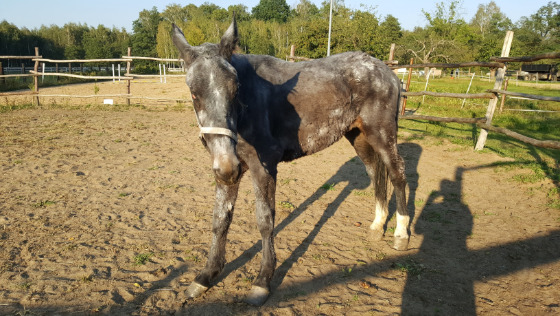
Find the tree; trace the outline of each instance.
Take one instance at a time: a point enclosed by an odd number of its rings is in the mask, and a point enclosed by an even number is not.
[[[470,45],[474,54],[474,58],[481,61],[485,60],[489,60],[490,57],[499,55],[501,51],[504,36],[506,31],[513,29],[513,25],[510,19],[505,16],[495,2],[491,1],[486,5],[480,4],[475,15],[470,21],[470,25],[472,32],[473,40]]]
[[[540,53],[556,51],[560,50],[560,5],[555,2],[550,2],[542,7],[535,13],[527,17],[522,17],[517,23],[517,27],[515,31],[514,41],[512,45],[512,54],[519,55],[531,55]]]
[[[252,9],[252,13],[254,18],[264,21],[269,21],[273,20],[279,22],[286,22],[290,16],[290,9],[285,0],[260,0],[259,4]]]
[[[500,32],[504,32],[511,28],[512,26],[511,20],[504,14],[494,1],[490,1],[487,5],[479,4],[478,9],[475,15],[471,20],[470,25],[475,29],[477,33],[481,35],[483,40],[488,34]]]
[[[133,22],[133,28],[134,34],[132,37],[132,46],[134,54],[140,56],[156,56],[156,42],[159,23],[163,20],[156,7],[154,7],[150,10],[144,10],[139,13],[139,18]]]
[[[300,0],[300,2],[299,2],[294,10],[294,15],[298,17],[306,19],[319,13],[319,10],[316,5],[311,2],[309,1],[311,0]]]
[[[110,49],[110,30],[102,25],[100,25],[96,28],[92,28],[84,34],[83,43],[85,55],[85,59],[91,59],[110,58],[114,57]]]

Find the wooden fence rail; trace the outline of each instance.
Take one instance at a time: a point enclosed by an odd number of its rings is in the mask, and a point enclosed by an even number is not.
[[[546,59],[560,59],[560,52],[552,52],[550,53],[545,53],[531,56],[515,57],[492,57],[489,59],[498,62],[529,62],[541,60]]]
[[[458,68],[475,67],[498,68],[502,68],[506,64],[499,62],[466,62],[462,63],[426,63],[422,64],[404,65],[394,65],[389,67],[393,69],[406,68],[415,68],[413,69],[420,68]]]
[[[493,93],[480,93],[474,94],[452,93],[442,93],[427,91],[421,91],[415,92],[407,91],[402,93],[403,96],[423,96],[428,95],[426,96],[442,97],[455,98],[466,99],[464,98],[471,99],[489,99],[496,98],[496,95]]]
[[[487,91],[501,94],[514,96],[537,100],[547,101],[551,101],[560,102],[560,97],[545,96],[521,93],[497,89],[489,89],[491,90],[487,90]]]

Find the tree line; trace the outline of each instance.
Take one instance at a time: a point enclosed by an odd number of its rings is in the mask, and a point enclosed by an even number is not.
[[[234,11],[238,22],[240,39],[239,48],[241,53],[264,54],[285,58],[289,54],[291,45],[296,45],[296,56],[315,58],[325,57],[327,49],[330,1],[325,0],[319,7],[307,0],[302,0],[294,7],[290,8],[284,0],[262,0],[250,11],[243,3],[223,8],[208,2],[198,6],[191,4],[184,6],[174,4],[167,6],[163,12],[158,12],[156,7],[141,11],[137,20],[133,21],[133,32],[129,33],[124,29],[69,23],[62,26],[43,26],[38,29],[19,28],[5,20],[0,23],[0,55],[34,55],[34,47],[39,46],[41,55],[53,59],[74,59],[117,58],[127,54],[127,47],[132,47],[133,55],[168,58],[177,58],[178,54],[173,45],[170,37],[171,25],[175,23],[182,28],[190,45],[197,45],[207,42],[217,42],[230,24]],[[446,0],[422,11],[427,25],[404,31],[397,18],[391,15],[382,17],[377,14],[374,7],[363,6],[359,9],[351,9],[345,6],[343,0],[334,0],[333,11],[331,53],[360,50],[380,59],[387,59],[391,43],[397,43],[395,57],[402,65],[414,57],[416,63],[438,62],[485,61],[500,54],[505,32],[512,29],[515,33],[511,56],[520,56],[560,50],[560,5],[553,1],[515,22],[508,18],[493,1],[479,5],[477,12],[470,20],[464,20],[460,13],[461,0]]]

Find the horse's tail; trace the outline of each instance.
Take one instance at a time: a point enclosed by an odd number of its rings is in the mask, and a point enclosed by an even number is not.
[[[374,179],[372,179],[375,183],[374,182],[375,193],[376,197],[386,203],[388,203],[388,199],[392,194],[393,187],[392,183],[389,179],[389,172],[379,153],[375,150],[372,158],[373,160],[372,165],[374,169]]]

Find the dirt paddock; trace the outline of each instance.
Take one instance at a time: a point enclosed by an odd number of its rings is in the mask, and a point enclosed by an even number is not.
[[[158,314],[201,315],[475,315],[560,315],[560,211],[547,206],[547,193],[553,185],[549,180],[527,185],[511,179],[527,170],[516,168],[513,160],[434,139],[413,140],[413,131],[401,130],[399,148],[406,162],[410,211],[412,215],[410,250],[401,253],[390,248],[394,220],[388,221],[386,238],[380,243],[368,239],[368,227],[373,219],[373,196],[366,171],[350,145],[344,140],[318,154],[280,165],[276,203],[276,246],[278,261],[271,298],[260,309],[241,302],[258,273],[261,247],[255,218],[253,190],[249,175],[243,179],[229,236],[226,268],[212,288],[198,299],[185,302],[184,290],[205,264],[210,236],[214,183],[208,156],[198,139],[198,131],[192,109],[156,106],[150,110],[135,108],[119,111],[106,107],[73,109],[45,104],[43,108],[11,111],[0,114],[0,314],[30,315],[77,314],[147,315]],[[171,91],[171,86],[159,85],[149,91]]]

